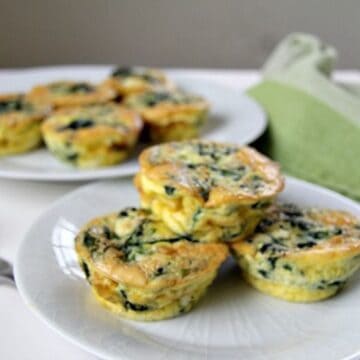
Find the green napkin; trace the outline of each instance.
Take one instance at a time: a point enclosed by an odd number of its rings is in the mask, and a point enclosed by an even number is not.
[[[360,201],[360,87],[354,86],[337,84],[331,80],[331,74],[336,58],[336,51],[331,47],[325,45],[313,36],[304,34],[291,34],[280,43],[264,66],[263,70],[264,78],[262,82],[248,90],[248,94],[256,99],[268,113],[269,121],[269,127],[266,133],[257,145],[262,151],[281,164],[285,173],[326,186]]]

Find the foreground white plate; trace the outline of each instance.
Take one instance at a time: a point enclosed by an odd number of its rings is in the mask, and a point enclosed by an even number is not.
[[[173,70],[168,72],[170,76],[180,87],[203,96],[210,102],[212,107],[209,121],[202,131],[201,136],[208,139],[231,142],[241,144],[246,144],[253,141],[264,131],[266,124],[266,118],[259,105],[245,95],[240,91],[192,76],[187,71]],[[20,179],[55,181],[79,181],[130,175],[137,171],[137,162],[136,157],[139,150],[126,162],[116,166],[101,169],[89,170],[78,170],[59,162],[44,148],[27,154],[0,158],[0,177]],[[111,66],[67,66],[65,67],[49,67],[24,70],[0,71],[0,92],[26,91],[36,84],[62,79],[87,80],[100,83],[111,72]]]
[[[97,183],[79,189],[56,202],[32,227],[21,244],[16,261],[15,270],[17,286],[26,303],[50,326],[67,338],[85,349],[105,359],[173,359],[277,359],[339,359],[360,350],[360,282],[359,276],[338,296],[323,302],[312,304],[292,304],[266,296],[245,285],[241,280],[235,265],[230,259],[222,268],[219,276],[205,297],[193,311],[188,314],[174,319],[152,323],[143,323],[127,321],[109,313],[95,302],[77,264],[73,248],[74,233],[81,225],[92,217],[138,203],[137,195],[130,181],[124,179],[116,181]],[[298,180],[287,178],[286,189],[280,199],[303,205],[309,205],[348,210],[360,217],[360,206],[338,194]]]

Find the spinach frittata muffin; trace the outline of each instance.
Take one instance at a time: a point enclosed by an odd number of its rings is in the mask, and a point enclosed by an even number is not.
[[[48,107],[31,102],[25,99],[22,94],[9,94],[5,95],[0,95],[0,155],[7,155],[21,153],[31,150],[39,146],[42,142],[40,129],[41,123],[44,118],[50,110]]]
[[[169,80],[163,72],[157,69],[137,67],[119,67],[114,70],[109,78],[104,82],[116,91],[121,96],[125,96],[136,93],[139,93],[156,89],[161,88],[171,89],[175,87],[173,83]]]
[[[98,86],[87,82],[71,81],[58,81],[43,85],[35,86],[28,94],[27,96],[29,100],[51,105],[54,109],[59,108],[73,106],[77,106],[106,103],[116,97],[116,92],[108,86],[102,85]]]
[[[190,311],[202,296],[215,277],[219,267],[229,254],[226,246],[222,244],[200,244],[191,236],[177,236],[162,222],[153,218],[150,212],[142,209],[126,208],[120,212],[97,218],[85,225],[76,238],[76,250],[82,267],[95,295],[100,302],[114,312],[129,319],[146,321],[166,319]]]
[[[274,198],[283,188],[283,179],[276,164],[251,148],[205,141],[188,141],[168,143],[151,147],[142,152],[140,156],[140,172],[136,175],[135,183],[140,193],[141,203],[143,207],[151,209],[155,215],[162,219],[175,232],[179,234],[192,234],[202,242],[226,242],[237,241],[251,234],[263,215],[265,210],[271,203]]]
[[[108,104],[62,109],[57,111],[44,122],[42,126],[42,132],[46,145],[53,154],[61,160],[78,167],[84,168],[104,166],[116,164],[126,159],[136,143],[142,128],[142,122],[137,114],[116,104],[108,103]]]
[[[243,241],[231,245],[233,253],[238,262],[244,277],[249,283],[259,290],[270,295],[290,301],[301,302],[309,302],[325,299],[337,293],[344,285],[348,279],[360,266],[360,221],[349,214],[341,211],[313,209],[302,209],[294,205],[284,204],[278,204],[273,207],[257,227],[255,233]]]
[[[198,136],[200,129],[207,119],[209,109],[209,105],[202,97],[184,92],[179,90],[173,91],[159,90],[161,91],[150,91],[129,96],[125,99],[124,104],[140,113],[145,123],[147,131],[151,140],[155,142],[161,142],[183,140],[194,138]]]

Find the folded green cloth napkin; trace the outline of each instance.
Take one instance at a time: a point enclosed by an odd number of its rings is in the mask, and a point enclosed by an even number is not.
[[[331,47],[325,45],[313,36],[304,34],[291,34],[279,44],[264,66],[263,71],[264,78],[262,82],[248,90],[248,94],[256,99],[264,108],[268,114],[269,120],[269,126],[267,132],[257,144],[262,151],[280,163],[285,173],[326,186],[360,201],[360,87],[354,86],[337,84],[331,80],[331,74],[336,58],[336,51]]]

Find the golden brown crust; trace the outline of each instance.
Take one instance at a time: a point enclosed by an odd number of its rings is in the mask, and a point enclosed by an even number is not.
[[[14,121],[18,119],[21,120],[26,118],[43,119],[51,111],[50,107],[45,105],[41,103],[33,102],[27,99],[25,95],[21,93],[11,93],[7,94],[0,94],[0,116],[3,121],[14,119]],[[7,105],[9,102],[14,104],[9,107]]]
[[[176,87],[166,76],[163,72],[157,69],[135,68],[119,68],[115,69],[111,76],[105,80],[104,85],[109,87],[115,90],[119,94],[123,96],[127,96],[127,95],[149,91],[159,88],[172,89]]]
[[[0,155],[6,155],[19,153],[27,151],[37,147],[42,141],[40,131],[40,125],[44,118],[49,113],[50,107],[30,102],[24,98],[23,94],[4,94],[0,96]]]
[[[225,245],[219,244],[193,244],[187,241],[172,244],[166,242],[156,247],[156,253],[141,261],[135,264],[128,264],[119,262],[120,252],[113,249],[108,250],[101,262],[96,262],[95,267],[105,276],[117,282],[139,287],[151,287],[162,288],[182,284],[193,281],[203,276],[209,271],[217,268],[220,263],[223,262],[227,255],[227,249]],[[174,276],[166,278],[164,277],[155,281],[152,278],[154,273],[157,269],[167,265],[171,259],[175,260],[179,268],[188,268],[191,264],[196,263],[198,268],[195,273],[189,274],[186,279]]]
[[[140,172],[137,176],[135,182],[141,192],[141,175],[158,184],[172,186],[203,201],[205,207],[212,207],[229,202],[253,203],[262,199],[272,198],[283,189],[284,181],[280,173],[278,165],[256,151],[248,147],[239,147],[211,142],[195,140],[181,143],[170,143],[151,147],[142,152],[139,158]],[[253,177],[258,177],[259,188],[255,192],[252,186]],[[204,186],[207,186],[208,196],[204,200],[203,191]],[[204,147],[204,155],[200,155],[202,147]],[[215,184],[212,180],[217,177]],[[213,184],[208,186],[209,182]]]
[[[47,104],[51,105],[54,108],[88,105],[105,103],[115,98],[116,94],[114,90],[107,86],[102,85],[96,86],[87,82],[63,81],[57,81],[49,84],[36,86],[27,94],[27,98],[31,101]]]
[[[176,123],[188,123],[194,125],[204,121],[208,113],[210,106],[208,102],[203,98],[197,95],[190,94],[180,90],[172,91],[159,90],[157,91],[150,91],[138,94],[134,94],[126,97],[124,101],[125,105],[139,112],[143,118],[145,122],[151,125],[164,126]]]
[[[274,239],[280,231],[283,247],[279,250],[282,257],[290,259],[293,261],[299,260],[303,263],[312,263],[320,261],[330,261],[349,256],[351,253],[360,254],[360,221],[351,214],[343,211],[327,209],[303,209],[297,208],[299,211],[299,216],[290,216],[291,212],[286,209],[297,209],[294,205],[283,204],[285,205],[274,204],[268,211],[268,216],[263,220],[264,224],[271,224],[267,227],[260,222],[257,230],[247,241],[236,243],[231,245],[236,252],[248,254],[252,256],[256,256],[260,242],[268,241],[270,236]]]
[[[166,125],[146,124],[145,131],[147,139],[148,138],[155,144],[163,143],[164,142],[181,141],[193,139],[199,137],[199,133],[201,124],[197,125],[192,124],[185,122],[176,122]]]
[[[140,134],[142,127],[142,121],[136,113],[113,103],[108,103],[101,105],[95,105],[84,107],[65,108],[57,111],[44,122],[42,126],[42,132],[46,143],[50,150],[61,159],[81,167],[92,167],[115,164],[125,159],[136,143]]]
[[[132,143],[133,134],[138,135],[142,128],[142,121],[136,113],[128,109],[113,103],[107,103],[109,104],[91,106],[60,109],[54,112],[44,123],[42,127],[44,132],[55,132],[59,137],[66,138],[70,137],[68,131],[58,130],[60,128],[70,124],[75,118],[88,119],[94,122],[93,126],[86,127],[75,129],[71,134],[72,140],[77,138],[81,141],[99,136],[105,136],[109,135],[115,131],[122,135],[122,140],[125,145],[128,142]],[[104,113],[106,111],[109,113]]]
[[[88,263],[104,276],[118,283],[152,290],[188,284],[198,280],[210,273],[217,270],[220,265],[226,258],[228,254],[228,248],[222,244],[202,244],[190,241],[175,234],[168,229],[164,228],[164,224],[157,220],[152,220],[151,216],[145,210],[133,210],[133,216],[140,216],[140,222],[131,220],[129,224],[132,233],[142,230],[137,241],[141,241],[133,248],[129,242],[135,240],[124,240],[124,229],[108,238],[102,233],[105,225],[113,235],[116,230],[116,221],[125,221],[124,216],[120,217],[116,213],[94,219],[82,228],[76,240],[76,249],[79,257]],[[96,238],[96,246],[85,246],[89,235]],[[160,269],[165,272],[160,276],[153,275]]]
[[[146,122],[150,124],[161,126],[166,126],[175,123],[181,122],[188,123],[192,124],[198,122],[198,116],[205,117],[209,109],[209,105],[206,101],[203,100],[189,104],[176,104],[166,103],[160,104],[152,108],[147,108],[139,109],[139,111]]]
[[[231,248],[243,272],[244,277],[255,287],[268,294],[288,300],[305,302],[321,300],[335,294],[342,289],[349,277],[360,268],[360,221],[350,214],[342,211],[322,209],[303,209],[291,204],[276,204],[268,210],[267,216],[258,224],[255,232],[244,241],[231,244]]]

